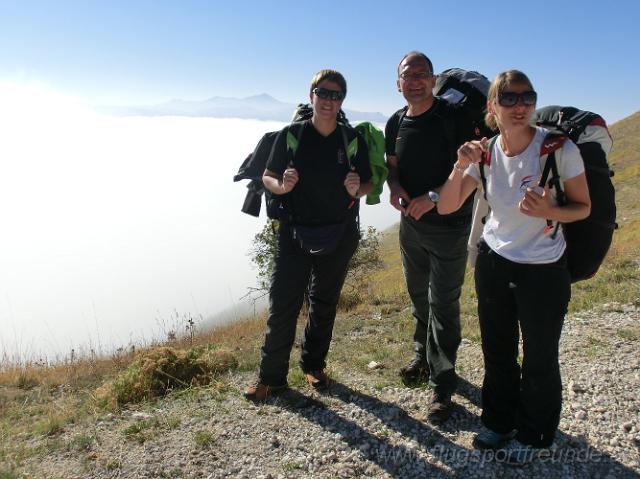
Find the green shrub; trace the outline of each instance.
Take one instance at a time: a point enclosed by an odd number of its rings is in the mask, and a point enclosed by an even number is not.
[[[205,449],[211,447],[215,442],[215,436],[212,432],[208,431],[200,430],[202,431],[196,431],[193,436],[193,440],[196,445],[201,448]]]

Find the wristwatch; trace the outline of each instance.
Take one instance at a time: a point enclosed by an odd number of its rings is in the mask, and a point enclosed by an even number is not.
[[[435,204],[437,204],[440,199],[440,196],[438,192],[434,191],[429,191],[427,194],[427,195],[431,201]]]

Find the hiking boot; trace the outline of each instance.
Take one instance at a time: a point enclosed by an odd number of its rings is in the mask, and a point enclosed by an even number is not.
[[[399,375],[405,383],[409,382],[422,381],[427,382],[430,376],[430,372],[428,364],[425,358],[420,356],[416,356],[406,365],[401,368],[398,372]]]
[[[305,372],[306,379],[310,386],[317,390],[322,390],[327,389],[330,385],[331,381],[327,374],[322,370],[316,370],[314,371]]]
[[[473,446],[477,449],[497,450],[503,448],[509,441],[515,437],[516,430],[514,430],[508,433],[498,433],[486,428],[476,435],[473,440]]]
[[[445,422],[451,415],[453,406],[450,395],[436,394],[429,405],[427,416],[428,421],[434,424],[439,424]]]
[[[495,457],[497,461],[502,461],[508,465],[521,467],[531,462],[540,455],[543,449],[524,444],[515,439],[514,439],[507,443],[505,447],[496,451]]]
[[[266,385],[260,382],[256,382],[246,388],[243,394],[244,398],[255,402],[261,402],[265,400],[268,396],[277,394],[282,391],[288,387],[286,385],[274,386]]]

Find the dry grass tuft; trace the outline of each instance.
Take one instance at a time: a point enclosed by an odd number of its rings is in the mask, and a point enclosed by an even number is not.
[[[127,403],[138,403],[155,397],[162,396],[172,390],[210,383],[213,378],[237,367],[238,363],[236,357],[228,351],[208,345],[195,347],[187,350],[178,350],[168,347],[161,347],[140,352],[132,363],[113,380],[105,384],[97,392],[97,399],[104,405],[112,409],[116,409]]]

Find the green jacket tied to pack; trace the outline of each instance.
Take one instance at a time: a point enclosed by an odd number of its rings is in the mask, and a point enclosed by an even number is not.
[[[385,144],[383,132],[370,122],[362,122],[357,124],[354,128],[361,136],[368,147],[369,159],[372,175],[373,189],[367,194],[366,201],[367,204],[372,205],[380,203],[380,195],[382,192],[384,183],[388,175],[388,169],[386,165],[384,156],[385,150]]]

